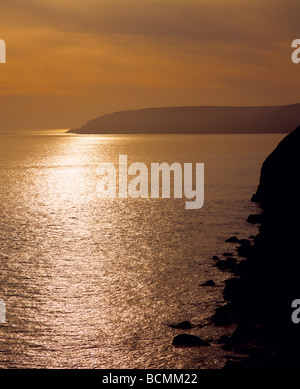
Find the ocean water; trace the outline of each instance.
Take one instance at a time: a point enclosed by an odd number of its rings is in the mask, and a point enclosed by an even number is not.
[[[284,136],[283,134],[235,135],[169,135],[85,136],[65,134],[61,131],[35,132],[0,135],[0,297],[6,303],[6,323],[0,326],[0,368],[220,368],[225,362],[225,353],[217,342],[219,336],[231,330],[212,326],[208,319],[222,302],[223,282],[229,275],[214,268],[212,256],[234,251],[234,245],[224,241],[235,233],[243,239],[257,232],[257,227],[246,223],[247,216],[258,211],[257,206],[249,201],[257,186],[262,162]],[[203,208],[196,210],[185,210],[185,199],[98,199],[96,188],[99,178],[95,172],[100,162],[118,162],[119,154],[127,154],[129,163],[142,162],[149,166],[151,162],[205,163],[205,200]],[[211,347],[175,348],[172,344],[172,338],[180,333],[191,333],[210,341]],[[177,330],[168,325],[188,320],[196,326],[189,330]],[[216,287],[204,287],[199,285],[212,278],[216,283]]]

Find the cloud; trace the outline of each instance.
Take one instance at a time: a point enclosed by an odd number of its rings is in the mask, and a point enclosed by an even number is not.
[[[299,0],[253,0],[249,2],[236,0],[84,0],[1,0],[0,22],[2,39],[7,42],[7,64],[1,67],[0,79],[2,104],[7,100],[5,111],[8,123],[12,115],[16,123],[19,119],[15,112],[24,112],[24,106],[35,111],[44,112],[45,119],[50,111],[53,124],[53,112],[65,122],[69,121],[64,112],[70,112],[75,107],[71,126],[76,126],[75,119],[122,109],[164,105],[275,104],[294,102],[299,89],[295,81],[296,66],[290,61],[292,39],[298,38],[298,19],[300,4]]]
[[[295,33],[298,27],[299,3],[294,0],[267,0],[247,2],[243,2],[236,0],[227,1],[163,0],[106,0],[99,1],[93,0],[63,0],[59,1],[41,0],[5,0],[2,11],[2,17],[8,20],[11,25],[25,26],[29,29],[33,26],[49,26],[55,30],[78,33],[105,34],[115,34],[137,36],[145,36],[194,40],[208,42],[239,41],[259,43],[281,34],[283,37],[290,33]]]

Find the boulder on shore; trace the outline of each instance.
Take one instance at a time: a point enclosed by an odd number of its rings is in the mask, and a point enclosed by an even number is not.
[[[189,321],[185,321],[181,322],[177,324],[170,324],[169,326],[173,328],[180,329],[190,329],[194,327]]]
[[[173,340],[172,344],[177,347],[186,347],[205,346],[210,346],[210,343],[206,341],[201,339],[201,338],[194,335],[186,334],[180,334],[176,336],[175,336]]]

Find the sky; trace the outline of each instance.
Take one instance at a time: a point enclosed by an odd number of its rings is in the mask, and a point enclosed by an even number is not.
[[[294,64],[291,60],[291,42],[299,36],[300,0],[155,0],[0,0],[0,38],[6,42],[6,64],[0,64],[0,131],[28,129],[73,128],[103,114],[123,110],[167,106],[214,105],[279,105],[300,102],[300,64]]]

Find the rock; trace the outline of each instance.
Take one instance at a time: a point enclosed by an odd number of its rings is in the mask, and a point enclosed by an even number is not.
[[[229,303],[225,305],[217,308],[214,314],[211,318],[211,319],[215,325],[220,326],[225,326],[230,325],[236,322],[236,319],[234,311],[234,307],[232,303]]]
[[[239,261],[237,268],[234,273],[236,277],[237,276],[245,276],[248,272],[249,274],[249,268],[251,267],[249,263],[246,259]]]
[[[251,244],[250,240],[248,239],[241,239],[239,242],[241,246],[250,246]]]
[[[239,243],[239,239],[235,236],[233,236],[229,238],[225,241],[227,242],[234,243]]]
[[[221,255],[226,256],[231,256],[234,254],[229,252],[225,252]]]
[[[224,344],[230,340],[229,336],[225,335],[223,335],[218,339],[217,343],[220,344]]]
[[[253,359],[248,357],[240,361],[227,361],[224,367],[224,369],[239,369],[243,370],[248,369],[257,369],[258,367],[254,360]]]
[[[220,260],[220,258],[219,257],[214,255],[212,258],[212,259],[216,261]]]
[[[225,287],[223,291],[223,295],[225,300],[229,301],[233,300],[235,296],[239,294],[241,289],[241,279],[238,277],[234,277],[225,281],[226,286]]]
[[[173,324],[169,325],[170,327],[178,329],[190,329],[194,327],[189,321],[185,321],[181,322],[177,324]]]
[[[232,271],[236,269],[237,267],[237,261],[236,259],[232,257],[229,257],[225,259],[227,260],[221,260],[217,262],[214,266],[219,268],[221,270],[230,270]]]
[[[186,334],[180,334],[176,336],[175,336],[173,340],[172,344],[177,347],[186,347],[205,346],[210,346],[210,343],[206,341],[201,339],[201,338],[194,335]]]
[[[207,282],[201,284],[201,286],[215,286],[215,282],[213,280],[210,280],[206,281]]]
[[[252,251],[252,247],[249,241],[249,245],[242,245],[237,248],[237,252],[240,257],[248,257],[250,256]]]
[[[257,328],[251,324],[244,323],[238,325],[231,336],[231,337],[226,340],[224,346],[225,349],[231,349],[237,346],[239,346],[247,344],[253,340],[254,339],[257,332]]]
[[[246,221],[249,223],[253,224],[257,224],[261,223],[262,217],[262,215],[260,214],[253,214],[249,215]]]

